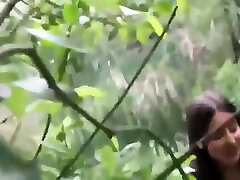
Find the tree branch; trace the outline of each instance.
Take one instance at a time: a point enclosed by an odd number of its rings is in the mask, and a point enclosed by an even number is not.
[[[98,128],[103,130],[110,139],[114,134],[114,132],[108,128],[91,116],[84,110],[81,108],[62,91],[57,85],[55,80],[44,64],[34,48],[29,48],[13,47],[9,46],[6,50],[0,51],[0,59],[1,59],[5,57],[20,53],[29,56],[32,60],[33,63],[37,68],[41,74],[46,80],[50,89],[52,89],[55,94],[55,96],[65,104],[69,106],[73,109],[75,110],[88,120],[95,126]]]
[[[5,19],[6,18],[7,18],[14,7],[20,0],[10,0],[5,6],[2,11],[0,15],[0,26],[1,26]]]
[[[166,145],[163,141],[149,130],[145,130],[149,136],[150,137],[156,141],[170,156],[172,160],[173,164],[179,171],[182,176],[182,179],[185,180],[189,180],[188,176],[186,174],[183,169],[182,170],[181,164],[177,159],[174,154],[170,147]]]
[[[51,114],[48,114],[48,116],[46,126],[44,130],[44,131],[41,141],[42,141],[40,144],[33,159],[36,159],[40,153],[42,149],[42,142],[45,142],[44,141],[47,135],[50,125],[50,124],[52,120]]]
[[[103,125],[112,115],[122,102],[126,96],[136,80],[142,71],[145,66],[149,61],[154,52],[163,38],[166,32],[167,32],[172,21],[176,15],[176,12],[178,7],[176,6],[173,11],[167,25],[164,29],[161,35],[162,36],[159,36],[157,40],[153,46],[150,51],[144,59],[140,67],[137,71],[125,90],[124,91],[118,100],[114,105],[112,109],[107,113],[102,122]],[[58,179],[59,179],[64,176],[77,160],[82,153],[84,152],[87,147],[91,142],[100,129],[98,128],[96,128],[96,129],[93,133],[87,140],[79,150],[76,154],[73,159],[69,160],[69,162],[65,165],[57,178]]]
[[[172,170],[173,172],[175,168],[176,170],[176,166],[177,167],[175,163],[172,163],[172,165],[164,170],[161,174],[156,177],[155,180],[165,180],[172,172]],[[188,151],[184,154],[175,160],[179,163],[177,164],[181,164],[189,158],[192,154],[190,151],[190,150]]]

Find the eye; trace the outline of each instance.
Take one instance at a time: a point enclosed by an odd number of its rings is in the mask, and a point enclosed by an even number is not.
[[[212,138],[213,140],[217,140],[221,139],[224,135],[224,131],[221,127],[221,129],[219,129],[213,134]]]

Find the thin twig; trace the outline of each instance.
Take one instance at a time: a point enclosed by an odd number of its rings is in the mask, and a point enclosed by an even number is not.
[[[84,110],[81,108],[60,89],[57,85],[55,80],[44,64],[34,48],[11,47],[10,45],[6,45],[6,50],[0,50],[0,59],[9,56],[16,54],[24,54],[30,57],[31,58],[33,63],[37,68],[41,74],[46,80],[50,89],[52,89],[55,94],[55,96],[65,104],[69,106],[80,114],[88,120],[95,126],[98,128],[103,130],[106,135],[110,138],[114,135],[114,132],[105,126],[90,115]]]
[[[33,159],[36,159],[40,153],[42,149],[42,141],[43,143],[47,135],[50,125],[52,119],[51,114],[48,114],[48,116],[46,126],[44,130],[43,136],[42,137],[41,142],[39,146]]]
[[[46,4],[47,3],[52,6],[56,8],[61,8],[61,6],[50,0],[46,0]]]
[[[69,52],[70,54],[71,50],[72,49],[66,48],[64,52],[63,58],[58,68],[58,76],[59,74],[58,79],[58,81],[62,81],[63,77],[65,73],[68,60]],[[70,34],[72,29],[72,25],[69,25],[67,35],[67,37],[70,37]]]
[[[119,106],[122,102],[126,96],[136,80],[142,71],[145,66],[148,62],[156,49],[167,31],[168,31],[170,25],[172,21],[176,15],[176,12],[178,7],[176,6],[174,9],[170,18],[167,25],[164,29],[161,35],[162,36],[159,36],[157,40],[153,46],[150,51],[144,59],[140,67],[128,85],[128,86],[122,94],[111,110],[107,113],[102,122],[103,125],[111,116]],[[69,162],[65,165],[57,178],[58,179],[59,179],[64,176],[77,160],[82,153],[84,152],[87,147],[91,142],[100,129],[98,128],[96,128],[96,129],[93,133],[87,140],[79,150],[76,154],[73,159],[69,160]]]
[[[26,5],[31,6],[29,3],[23,0],[20,1]]]
[[[0,15],[0,26],[1,26],[5,19],[6,18],[7,18],[14,7],[20,0],[10,0],[5,6],[2,11]]]

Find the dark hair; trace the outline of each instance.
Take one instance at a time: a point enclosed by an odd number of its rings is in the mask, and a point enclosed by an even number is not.
[[[197,97],[194,102],[189,105],[186,112],[187,127],[189,142],[190,145],[196,142],[206,134],[208,127],[216,111],[230,112],[233,113],[236,111],[236,107],[226,98],[221,95],[215,91],[205,91],[202,95]],[[222,176],[220,171],[213,159],[210,156],[207,149],[203,148],[201,149],[197,147],[191,152],[196,156],[196,160],[194,160],[192,164],[196,171],[194,174],[198,180],[222,180]]]

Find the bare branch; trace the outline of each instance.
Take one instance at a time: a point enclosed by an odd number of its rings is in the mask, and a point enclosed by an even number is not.
[[[157,40],[153,46],[150,51],[144,59],[140,67],[130,82],[125,90],[120,97],[111,110],[107,113],[102,122],[102,124],[106,122],[112,115],[122,102],[126,96],[136,80],[142,71],[145,66],[149,61],[154,52],[163,38],[166,32],[167,32],[172,21],[176,15],[176,12],[178,7],[176,6],[173,11],[167,25],[164,29],[161,35],[162,36],[159,36]],[[67,172],[73,165],[91,142],[100,129],[98,128],[96,128],[96,129],[93,133],[87,140],[79,150],[76,154],[73,159],[69,160],[69,162],[65,165],[57,178],[58,179],[59,179],[64,176]]]
[[[37,68],[41,74],[46,80],[50,89],[52,89],[55,94],[55,96],[65,104],[69,106],[73,109],[75,110],[88,120],[95,126],[98,128],[103,130],[106,135],[110,138],[114,135],[114,132],[108,128],[91,116],[84,110],[81,108],[71,99],[58,87],[54,78],[48,70],[44,64],[34,48],[29,48],[13,47],[9,46],[6,50],[0,50],[0,59],[4,58],[5,57],[20,53],[29,56],[32,60],[33,63]]]
[[[5,19],[6,18],[7,18],[14,7],[20,0],[10,0],[5,6],[2,11],[0,15],[0,26],[1,26]]]
[[[44,132],[41,140],[43,141],[40,143],[40,144],[35,155],[33,159],[36,159],[40,153],[42,149],[42,142],[44,142],[45,139],[47,135],[50,125],[52,119],[51,114],[48,114],[48,116],[46,126],[44,130]]]

